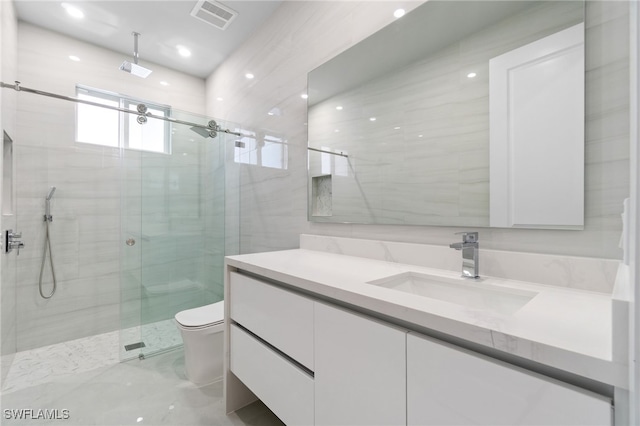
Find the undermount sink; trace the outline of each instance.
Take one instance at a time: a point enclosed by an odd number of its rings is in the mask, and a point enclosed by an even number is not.
[[[370,284],[420,296],[447,302],[471,308],[491,311],[508,315],[515,313],[539,293],[529,291],[496,286],[484,283],[482,279],[453,278],[413,272],[406,272],[368,282]]]

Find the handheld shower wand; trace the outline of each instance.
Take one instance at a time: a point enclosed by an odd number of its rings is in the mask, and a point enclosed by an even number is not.
[[[50,190],[48,194],[45,199],[45,211],[44,220],[50,222],[52,222],[52,216],[50,210],[50,203],[56,188],[54,185]]]
[[[57,285],[57,281],[55,273],[49,228],[49,224],[53,219],[51,213],[51,200],[57,187],[52,186],[48,194],[45,199],[45,210],[44,221],[46,226],[45,243],[39,278],[39,292],[42,298],[46,299],[50,299],[56,291]],[[47,250],[53,281],[53,286],[51,291],[48,295],[43,292],[43,277],[45,264],[47,257]]]

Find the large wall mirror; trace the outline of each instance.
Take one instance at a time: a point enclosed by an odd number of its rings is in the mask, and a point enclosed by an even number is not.
[[[580,1],[444,1],[431,0],[309,73],[308,80],[308,215],[310,221],[323,222],[568,229],[583,229],[584,193],[584,4]]]

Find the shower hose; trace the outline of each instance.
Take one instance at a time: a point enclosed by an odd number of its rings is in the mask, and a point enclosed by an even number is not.
[[[40,272],[39,281],[39,291],[42,298],[46,299],[50,299],[54,294],[56,290],[57,284],[55,273],[53,260],[52,255],[51,244],[49,230],[49,221],[45,219],[46,229],[46,235],[45,239],[44,250]],[[49,258],[53,280],[53,287],[49,295],[45,295],[43,291],[43,276],[47,255],[47,250],[49,254]]]

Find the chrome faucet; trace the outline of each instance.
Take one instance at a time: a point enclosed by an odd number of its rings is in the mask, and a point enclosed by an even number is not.
[[[479,278],[479,253],[478,232],[462,232],[457,234],[462,234],[462,242],[459,242],[450,244],[450,248],[462,251],[463,262],[462,263],[462,277],[469,278]]]

